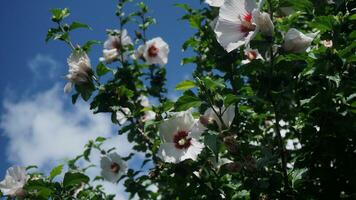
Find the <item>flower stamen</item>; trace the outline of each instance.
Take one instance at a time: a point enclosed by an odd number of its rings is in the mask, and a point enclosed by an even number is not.
[[[253,23],[252,25],[251,19],[252,21],[252,14],[250,13],[248,13],[244,15],[241,17],[239,14],[239,19],[241,22],[240,31],[246,34],[244,35],[247,36],[250,31],[254,31],[256,27]]]
[[[175,147],[179,149],[188,149],[186,148],[190,147],[191,143],[191,138],[187,138],[188,134],[188,132],[186,131],[178,131],[174,136],[173,140],[175,144]]]
[[[158,55],[159,51],[159,50],[155,45],[151,45],[148,50],[148,55],[151,57],[156,57]]]
[[[113,162],[110,167],[111,171],[116,174],[120,171],[120,165],[114,162]]]

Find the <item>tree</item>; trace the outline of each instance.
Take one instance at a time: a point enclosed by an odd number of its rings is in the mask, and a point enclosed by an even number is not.
[[[87,54],[93,45],[101,43],[93,40],[79,46],[74,46],[69,33],[80,28],[91,28],[87,25],[79,22],[65,23],[70,12],[68,8],[52,10],[52,20],[57,26],[48,30],[47,40],[61,40],[68,44],[72,52],[68,60],[69,67],[68,82],[64,91],[69,92],[74,86],[73,105],[79,97],[89,102],[94,113],[110,113],[113,123],[120,126],[118,134],[125,134],[134,145],[133,150],[146,154],[141,169],[148,163],[154,164],[147,175],[126,167],[125,162],[133,156],[122,158],[113,152],[115,147],[109,150],[101,148],[106,139],[100,137],[86,145],[83,154],[67,163],[68,169],[62,180],[53,179],[63,171],[63,165],[55,167],[48,177],[38,173],[31,173],[23,188],[22,196],[26,199],[114,199],[113,195],[104,194],[101,186],[93,186],[93,181],[104,179],[114,182],[123,181],[130,198],[136,195],[141,199],[352,199],[356,197],[356,170],[354,166],[356,159],[356,111],[355,24],[354,1],[267,0],[256,3],[252,0],[209,0],[197,10],[185,4],[175,5],[187,11],[183,18],[197,32],[183,44],[183,50],[192,49],[196,55],[181,60],[183,64],[193,63],[196,67],[193,75],[194,79],[180,82],[175,89],[185,91],[175,102],[167,98],[165,83],[167,56],[169,48],[162,38],[146,38],[146,31],[156,20],[148,16],[149,8],[142,2],[137,4],[137,10],[128,14],[123,10],[130,0],[119,0],[116,13],[120,23],[119,30],[108,30],[108,39],[104,44],[103,56],[94,70]],[[103,173],[91,182],[85,172],[89,166],[78,166],[78,161],[83,159],[90,163],[90,155],[93,150],[101,151]],[[138,23],[133,42],[125,27],[129,23]],[[159,104],[150,106],[149,99],[157,99]],[[150,185],[155,185],[157,190],[151,191]]]

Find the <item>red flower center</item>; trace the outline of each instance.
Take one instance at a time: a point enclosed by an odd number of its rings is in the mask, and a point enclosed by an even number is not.
[[[257,58],[257,52],[253,51],[249,51],[245,54],[247,58],[247,59],[251,61]]]
[[[156,57],[158,55],[159,51],[159,50],[155,45],[151,45],[148,50],[148,55],[151,57]]]
[[[244,33],[245,33],[245,37],[247,36],[250,31],[254,31],[255,29],[255,25],[253,25],[251,21],[252,19],[252,14],[248,12],[247,14],[246,12],[246,14],[242,16],[242,18],[240,17],[241,22],[240,31]]]
[[[188,134],[188,132],[186,131],[178,131],[174,136],[173,140],[175,144],[175,147],[179,149],[184,149],[182,148],[187,149],[191,144],[191,138],[187,138]]]
[[[112,44],[112,46],[116,49],[118,50],[116,51],[120,51],[121,47],[121,45],[119,41],[118,40],[114,40]]]
[[[114,162],[113,162],[110,167],[111,171],[116,174],[120,171],[120,165]]]

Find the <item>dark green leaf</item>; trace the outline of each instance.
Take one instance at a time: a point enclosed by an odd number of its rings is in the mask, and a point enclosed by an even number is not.
[[[66,187],[77,186],[82,184],[83,183],[88,183],[90,179],[89,178],[89,177],[81,173],[77,172],[67,172],[64,177],[63,182],[63,186]]]
[[[72,30],[74,30],[79,28],[83,28],[91,30],[91,27],[86,24],[81,23],[77,22],[72,22],[70,26],[69,27],[70,32]]]
[[[111,71],[111,69],[107,67],[101,62],[100,61],[96,68],[96,72],[98,76],[102,76]]]

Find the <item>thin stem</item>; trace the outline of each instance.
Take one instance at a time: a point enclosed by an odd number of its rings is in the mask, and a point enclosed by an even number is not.
[[[93,77],[92,75],[94,82],[95,80],[95,84],[96,82],[99,87],[101,84],[98,79],[94,74]]]
[[[210,107],[216,115],[220,121],[222,126],[225,127],[227,127],[224,122],[222,118],[221,112],[221,108],[218,114],[217,110],[214,107],[214,105],[213,100],[212,100],[210,95],[208,95],[208,92],[205,86],[206,85],[202,85],[201,90],[202,88],[207,97],[208,101]]]
[[[119,50],[121,60],[121,64],[124,66],[124,57],[123,53],[124,47],[122,45],[122,35],[123,29],[122,18],[120,14],[119,17],[119,22],[120,26],[119,41],[120,45],[119,46],[120,49]]]
[[[281,120],[277,111],[276,106],[274,103],[273,108],[274,106],[275,120],[275,128],[277,136],[280,156],[281,158],[281,165],[283,176],[284,184],[286,188],[286,191],[289,192],[291,188],[290,187],[288,176],[287,167],[287,160],[285,152],[286,152],[284,142],[281,134],[280,131],[279,121]]]
[[[280,130],[279,121],[281,120],[278,111],[276,103],[272,97],[270,97],[272,101],[275,117],[275,128],[277,136],[279,152],[281,160],[281,168],[283,175],[283,179],[286,190],[288,194],[291,188],[289,182],[287,168],[287,160],[285,152],[286,152],[283,138],[282,137]],[[274,69],[274,61],[273,63],[274,56],[273,49],[273,45],[271,45],[269,50],[270,52],[270,61],[269,59],[270,65],[270,70],[271,76],[272,76]],[[270,18],[273,22],[273,9],[272,0],[268,0]]]
[[[70,46],[72,50],[75,50],[75,47],[70,40],[65,40],[66,43]],[[69,34],[67,31],[66,32],[60,22],[57,22],[58,26],[63,33],[65,33]]]
[[[146,36],[146,30],[143,26],[142,31],[142,38],[145,45],[146,43],[146,39],[147,41]],[[141,14],[142,24],[146,23],[145,22],[145,18],[144,13]]]

